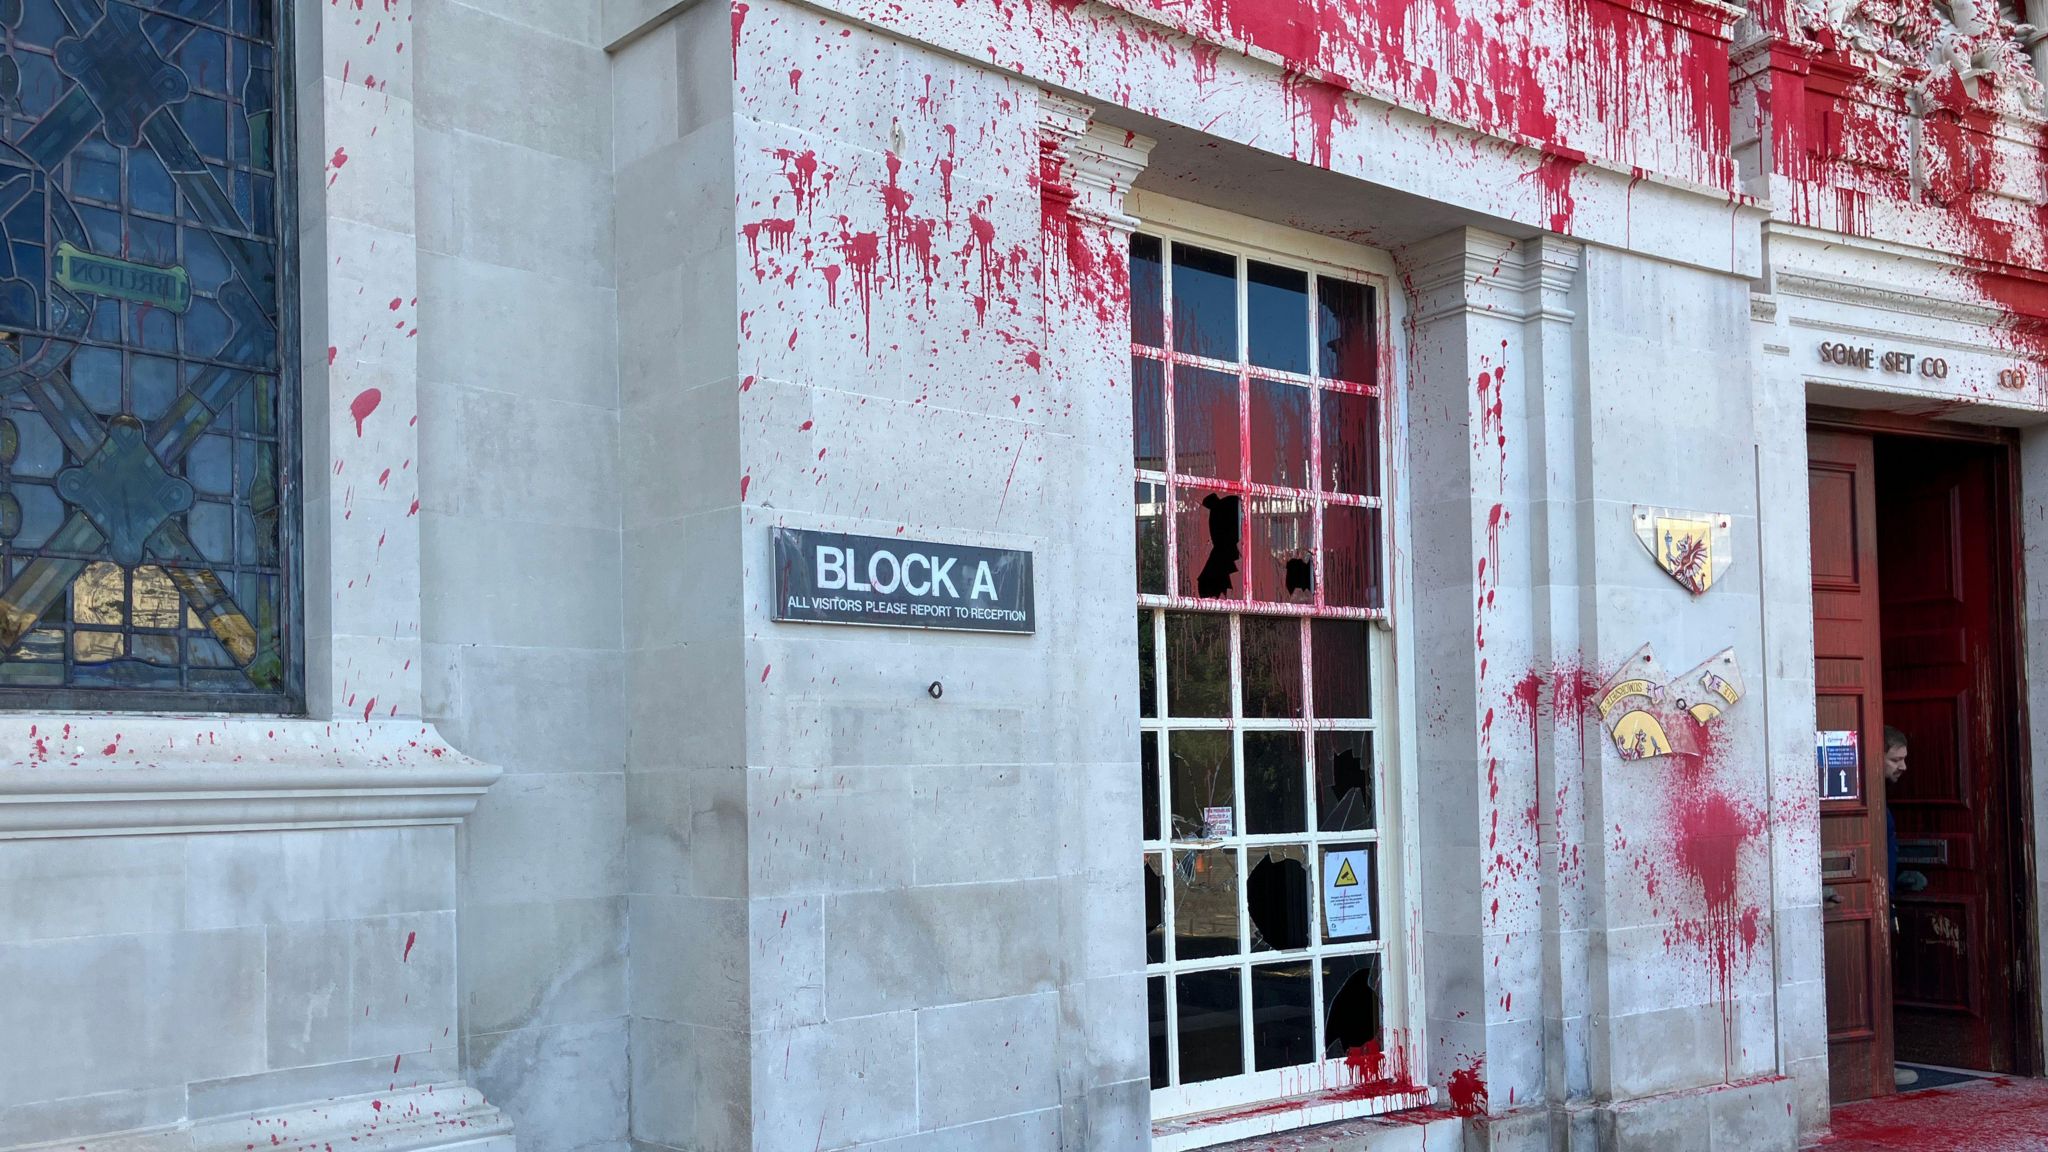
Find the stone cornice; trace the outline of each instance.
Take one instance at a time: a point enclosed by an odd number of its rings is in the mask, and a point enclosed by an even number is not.
[[[329,724],[303,720],[43,716],[6,736],[7,757],[0,759],[0,839],[137,835],[327,827],[453,824],[467,817],[501,770],[453,752],[420,723]]]

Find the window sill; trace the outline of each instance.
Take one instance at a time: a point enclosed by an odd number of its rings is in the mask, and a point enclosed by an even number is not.
[[[130,835],[460,823],[501,770],[452,751],[428,723],[405,719],[341,722],[259,717],[95,715],[15,715],[0,722],[8,757],[0,760],[0,839]]]
[[[1462,1129],[1462,1118],[1429,1107],[1431,1092],[1361,1096],[1355,1088],[1274,1100],[1268,1103],[1158,1121],[1153,1126],[1152,1152],[1186,1152],[1197,1148],[1212,1152],[1380,1152],[1417,1146],[1431,1134],[1455,1140]]]

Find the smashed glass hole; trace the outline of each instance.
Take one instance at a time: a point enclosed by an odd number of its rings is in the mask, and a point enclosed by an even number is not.
[[[1251,946],[1254,951],[1289,951],[1308,947],[1310,934],[1308,851],[1304,844],[1250,849],[1249,858],[1252,862],[1246,883],[1247,905],[1251,928]]]
[[[1339,1058],[1380,1038],[1383,1024],[1381,966],[1378,954],[1326,956],[1322,965],[1325,1038],[1324,1057]]]
[[[1372,770],[1372,740],[1371,733],[1320,731],[1315,733],[1316,777],[1316,797],[1319,830],[1327,832],[1368,830],[1375,826],[1375,801]]]
[[[1242,599],[1243,502],[1241,496],[1197,489],[1175,488],[1178,541],[1179,593],[1209,599]]]
[[[1249,534],[1246,563],[1251,599],[1269,603],[1311,603],[1314,598],[1313,534],[1314,522],[1311,501],[1306,497],[1260,495],[1245,498],[1246,524]]]

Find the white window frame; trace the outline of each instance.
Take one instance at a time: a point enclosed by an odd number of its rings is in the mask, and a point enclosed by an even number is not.
[[[1307,956],[1316,973],[1313,1011],[1323,1013],[1320,852],[1314,845],[1377,842],[1379,941],[1366,950],[1332,945],[1331,953],[1373,952],[1381,956],[1382,1016],[1388,1063],[1424,1081],[1426,1042],[1420,932],[1420,858],[1414,831],[1420,820],[1414,740],[1404,729],[1417,715],[1412,637],[1398,626],[1413,596],[1410,519],[1400,479],[1407,471],[1405,390],[1407,306],[1392,257],[1381,251],[1134,189],[1126,208],[1142,222],[1137,231],[1275,264],[1365,283],[1375,289],[1380,403],[1379,501],[1384,533],[1381,576],[1385,606],[1379,612],[1320,611],[1322,618],[1371,617],[1371,720],[1328,726],[1371,731],[1375,764],[1376,829],[1361,833],[1306,833],[1239,837],[1253,848],[1269,843],[1310,843],[1311,946]],[[1309,1125],[1429,1105],[1437,1094],[1424,1083],[1416,1093],[1352,1096],[1356,1075],[1342,1058],[1153,1091],[1154,1151],[1173,1152]],[[1146,841],[1148,854],[1163,845],[1168,854],[1163,896],[1167,935],[1173,934],[1171,812],[1161,808],[1160,841]],[[1290,728],[1296,721],[1243,721],[1241,693],[1235,689],[1230,720],[1174,721],[1172,727]],[[1140,610],[1217,611],[1217,602],[1148,594],[1137,597]],[[1245,965],[1243,955],[1147,966],[1146,975]],[[1246,278],[1239,276],[1239,358],[1248,359]],[[1158,716],[1140,722],[1147,733],[1166,728],[1165,681],[1158,677]],[[1167,1008],[1169,1059],[1177,1063],[1177,1014],[1170,999]],[[1241,736],[1233,740],[1237,805],[1243,805]],[[1232,628],[1231,671],[1233,685],[1241,684],[1237,630]],[[1163,626],[1155,619],[1153,660],[1165,661]],[[1253,615],[1260,606],[1247,604],[1217,615]],[[1245,1068],[1252,1069],[1251,1032],[1245,1029]],[[1167,777],[1171,765],[1162,742],[1159,772]],[[1247,876],[1237,876],[1242,917]],[[1294,615],[1299,606],[1275,605],[1277,611]]]

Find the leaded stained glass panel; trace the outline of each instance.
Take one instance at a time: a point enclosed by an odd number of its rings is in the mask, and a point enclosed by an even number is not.
[[[259,710],[289,709],[297,689],[294,517],[287,498],[295,465],[289,324],[284,303],[284,95],[277,0],[0,0],[0,481],[0,705]]]

